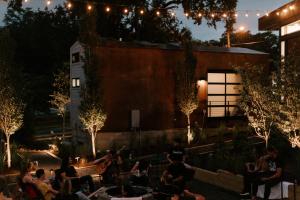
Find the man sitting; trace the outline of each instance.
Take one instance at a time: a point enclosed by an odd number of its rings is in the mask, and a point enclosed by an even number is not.
[[[46,181],[46,178],[45,173],[43,169],[38,169],[36,172],[36,178],[37,176],[36,185],[37,187],[40,191],[44,197],[45,200],[52,200],[59,192],[53,189],[51,185],[45,182],[49,182],[50,181]]]
[[[282,175],[282,168],[283,166],[281,161],[278,156],[278,151],[277,149],[273,147],[269,147],[267,150],[267,155],[264,156],[260,158],[256,168],[250,166],[249,170],[254,170],[252,172],[248,174],[247,183],[244,184],[249,185],[253,184],[252,185],[252,192],[253,190],[252,196],[252,200],[256,200],[256,195],[258,190],[258,186],[261,185],[265,185],[264,198],[264,200],[270,199],[269,198],[271,192],[271,188],[279,183],[280,183]]]

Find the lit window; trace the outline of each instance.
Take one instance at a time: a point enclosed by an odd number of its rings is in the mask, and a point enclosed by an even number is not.
[[[281,41],[281,56],[284,60],[285,54],[285,41]]]
[[[80,87],[80,79],[78,78],[72,78],[72,87],[75,88]]]
[[[80,53],[78,52],[74,53],[72,55],[72,63],[75,63],[80,62]]]
[[[240,98],[241,88],[241,78],[238,74],[231,72],[225,72],[221,73],[208,73],[208,117],[223,117],[236,115],[238,111],[237,105]]]
[[[281,36],[282,36],[292,33],[299,31],[300,31],[300,20],[299,19],[298,21],[291,23],[287,25],[281,27]]]

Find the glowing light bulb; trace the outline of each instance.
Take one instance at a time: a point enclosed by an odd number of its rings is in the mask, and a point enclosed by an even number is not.
[[[239,29],[239,31],[243,32],[244,30],[245,32],[245,27],[244,26],[240,26]]]
[[[69,2],[67,5],[67,9],[68,7],[70,9],[72,6],[73,5]]]
[[[294,7],[296,6],[293,5],[289,6],[290,11],[291,10],[294,10],[296,8]]]
[[[224,18],[227,18],[227,14],[225,12],[223,15]]]
[[[92,10],[92,6],[90,5],[88,5],[87,8],[89,11]]]
[[[173,12],[171,12],[171,16],[175,16],[175,13]]]
[[[25,3],[29,2],[27,1],[29,0],[24,0]]]
[[[214,18],[215,16],[215,14],[211,14],[211,17]]]
[[[126,7],[123,12],[126,14],[128,13],[128,9]]]
[[[281,14],[278,12],[276,12],[276,15],[279,16]]]
[[[159,10],[158,12],[157,10],[156,15],[159,16],[160,14]]]
[[[198,17],[202,17],[202,14],[200,13],[199,12]]]
[[[268,12],[264,15],[269,16],[269,13]]]
[[[235,13],[234,17],[235,16],[237,18],[239,16],[238,13]]]
[[[259,17],[260,15],[260,13],[255,14]]]
[[[189,15],[189,13],[185,13],[185,16],[188,17]]]
[[[143,15],[144,14],[144,10],[140,10],[140,14]]]
[[[249,17],[249,14],[247,13],[246,12],[245,17]]]
[[[50,5],[51,3],[51,1],[49,0],[47,1],[47,5]]]
[[[111,10],[111,8],[110,7],[106,7],[105,11],[106,9],[106,12],[110,12]]]
[[[283,11],[285,14],[288,13],[288,9],[284,9]]]

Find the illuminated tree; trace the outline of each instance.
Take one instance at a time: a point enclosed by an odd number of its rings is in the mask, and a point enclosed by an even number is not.
[[[53,99],[50,100],[50,102],[57,110],[58,115],[62,117],[62,128],[63,138],[64,140],[65,126],[65,118],[67,110],[67,106],[70,102],[69,85],[70,87],[69,81],[70,83],[69,73],[63,71],[59,71],[56,75],[55,73],[54,84],[53,82],[54,93],[51,95],[49,96]]]
[[[11,158],[10,141],[10,137],[22,126],[23,122],[23,105],[20,100],[17,99],[13,94],[13,90],[8,86],[5,88],[0,88],[0,130],[5,134],[7,143],[6,147],[7,157],[7,165],[9,169],[11,166]]]
[[[185,42],[185,60],[184,65],[181,65],[177,67],[177,84],[176,82],[177,88],[177,97],[178,105],[180,109],[180,111],[186,115],[187,119],[187,135],[189,145],[190,143],[193,139],[194,138],[192,132],[191,134],[190,119],[190,115],[197,109],[198,105],[198,101],[196,93],[196,83],[194,75],[195,72],[196,60],[193,54],[192,44],[189,42]]]
[[[254,130],[257,136],[265,140],[266,147],[268,146],[268,142],[270,137],[272,127],[274,126],[276,121],[276,117],[278,113],[278,107],[276,99],[274,99],[274,94],[272,90],[270,78],[267,74],[268,73],[263,66],[249,66],[238,67],[236,68],[242,78],[242,82],[243,88],[241,92],[241,98],[239,106],[243,110],[246,117],[248,118],[249,124]]]
[[[300,128],[300,74],[299,64],[293,55],[289,57],[285,58],[284,62],[281,63],[280,69],[274,81],[275,85],[275,92],[277,96],[277,99],[279,103],[279,108],[280,114],[278,115],[279,119],[276,123],[277,126],[288,138],[293,147],[300,147],[300,136],[299,132]]]
[[[92,147],[94,159],[96,156],[96,149],[95,145],[96,137],[99,132],[104,125],[105,122],[107,117],[106,115],[100,107],[94,104],[90,105],[86,105],[88,106],[86,108],[81,110],[80,117],[81,122],[90,135],[91,137]]]

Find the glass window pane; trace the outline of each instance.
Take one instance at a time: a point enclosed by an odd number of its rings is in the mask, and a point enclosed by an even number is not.
[[[241,78],[239,74],[233,73],[227,73],[226,76],[226,82],[229,83],[241,83]]]
[[[79,77],[76,81],[76,86],[79,87],[80,85],[80,81]]]
[[[208,83],[225,83],[225,73],[208,73]]]
[[[240,96],[227,96],[226,99],[226,105],[237,105],[240,99]]]
[[[225,107],[209,107],[208,110],[209,111],[208,114],[209,117],[224,117],[225,115]]]
[[[76,87],[76,79],[73,78],[72,81],[72,87]]]
[[[226,94],[240,94],[241,93],[242,85],[227,85],[226,88]]]
[[[238,112],[238,107],[227,107],[227,114],[230,116],[235,116]]]
[[[208,94],[225,94],[225,85],[213,85],[209,84],[208,87]]]
[[[208,106],[213,105],[225,105],[225,96],[208,96]]]

